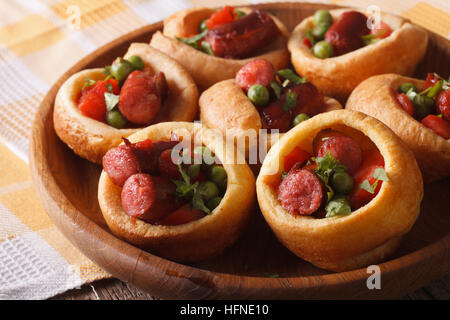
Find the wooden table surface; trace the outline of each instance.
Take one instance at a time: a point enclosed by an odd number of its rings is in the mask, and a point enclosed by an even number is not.
[[[83,286],[79,289],[74,289],[52,298],[56,300],[154,300],[159,298],[143,291],[130,284],[128,284],[117,279],[105,279]],[[408,295],[401,298],[401,299],[412,300],[450,300],[450,274],[443,278],[438,280]]]

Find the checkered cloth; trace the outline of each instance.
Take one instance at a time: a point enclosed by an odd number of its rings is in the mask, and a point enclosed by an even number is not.
[[[70,244],[55,227],[42,208],[32,187],[27,162],[28,136],[36,109],[47,91],[63,72],[93,50],[130,31],[162,19],[174,12],[195,5],[220,6],[231,1],[171,0],[98,0],[94,1],[82,0],[2,0],[0,4],[0,196],[0,299],[44,299],[90,282],[111,276],[88,259]],[[382,10],[401,15],[445,37],[450,38],[450,2],[446,0],[419,1],[363,0],[335,0],[323,2],[367,8],[370,4],[379,6]],[[259,1],[238,1],[230,2],[236,4],[255,3]]]

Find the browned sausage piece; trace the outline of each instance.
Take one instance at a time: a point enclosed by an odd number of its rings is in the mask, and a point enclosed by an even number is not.
[[[249,14],[233,22],[220,25],[208,31],[205,39],[210,45],[215,55],[220,57],[231,58],[244,58],[256,50],[261,48],[274,40],[280,31],[271,17],[267,14],[259,10],[255,10]]]
[[[158,166],[160,175],[173,179],[179,179],[181,178],[181,174],[179,170],[178,165],[172,161],[171,157],[172,149],[168,149],[163,151],[160,155],[158,159]]]
[[[139,142],[135,144],[133,150],[137,158],[142,172],[151,174],[152,175],[156,175],[159,173],[158,164],[158,160],[161,153],[165,150],[171,149],[179,143],[178,141],[155,141],[150,146],[144,142]]]
[[[285,103],[286,99],[286,93],[290,90],[297,95],[296,103],[295,107],[291,109],[293,116],[298,115],[296,114],[304,113],[311,117],[321,112],[324,106],[324,98],[322,93],[311,83],[307,82],[307,83],[296,85],[291,85],[286,88],[281,96],[281,100]]]
[[[104,156],[102,160],[103,168],[113,183],[119,186],[123,186],[126,180],[132,175],[140,172],[140,167],[137,159],[131,147],[127,145],[120,145],[120,146],[110,149]]]
[[[143,220],[150,223],[156,222],[180,207],[185,202],[179,201],[175,198],[175,191],[176,187],[174,183],[167,178],[151,176],[147,174],[138,173],[133,175],[128,178],[123,187],[121,195],[122,205],[123,209],[129,216]]]
[[[302,169],[297,170],[291,170],[287,176],[283,180],[279,186],[278,191],[278,199],[285,210],[292,214],[307,215],[311,215],[319,209],[323,203],[326,196],[325,188],[322,182],[315,174],[308,170]]]
[[[290,113],[283,110],[283,102],[280,100],[276,100],[263,109],[261,112],[262,127],[265,129],[277,129],[281,132],[285,132],[289,130],[291,126],[291,117]]]
[[[355,11],[347,11],[342,14],[338,21],[335,22],[328,30],[325,35],[325,40],[329,42],[333,45],[334,52],[334,56],[342,55],[360,48],[364,46],[364,43],[361,37],[370,33],[370,30],[367,26],[367,17],[362,13]]]
[[[136,124],[146,124],[152,121],[157,115],[162,105],[162,99],[166,96],[167,86],[164,74],[160,73],[156,75],[151,75],[151,73],[147,71],[142,71],[136,70],[129,75],[122,86],[119,99],[119,110],[126,119]]]
[[[264,59],[257,59],[246,63],[237,73],[235,79],[237,85],[247,92],[250,87],[256,84],[262,85],[268,88],[271,82],[275,80],[275,71],[273,65],[268,61]]]
[[[317,157],[324,157],[328,151],[337,161],[346,166],[348,173],[352,174],[356,172],[359,168],[361,164],[362,160],[362,151],[359,145],[355,140],[350,137],[343,135],[336,135],[330,137],[322,143],[317,152]]]

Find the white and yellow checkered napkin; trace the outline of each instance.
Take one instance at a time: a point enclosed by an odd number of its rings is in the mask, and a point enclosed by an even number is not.
[[[110,276],[73,247],[59,232],[43,210],[32,187],[27,165],[28,136],[36,110],[47,91],[63,72],[83,57],[100,46],[134,29],[163,19],[173,12],[195,5],[218,6],[225,4],[248,4],[262,1],[153,0],[2,0],[0,6],[0,299],[43,299],[92,281]],[[382,10],[402,15],[425,27],[446,37],[450,37],[450,2],[446,0],[417,1],[365,0],[333,0],[324,2],[366,8],[370,5],[378,5]]]

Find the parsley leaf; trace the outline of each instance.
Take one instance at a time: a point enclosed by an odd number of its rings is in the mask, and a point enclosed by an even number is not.
[[[109,65],[107,66],[105,66],[103,70],[103,73],[106,75],[111,75],[111,66]]]
[[[208,54],[213,56],[215,55],[213,51],[209,42],[203,41],[201,43],[201,48],[200,46],[201,51],[202,51]]]
[[[270,84],[270,85],[274,92],[277,98],[279,99],[281,95],[282,88],[280,86],[276,81],[272,81]]]
[[[199,190],[200,189],[196,188],[194,189],[194,193],[191,204],[193,210],[194,209],[198,209],[208,214],[212,213],[211,212],[206,206],[203,200]]]
[[[181,164],[178,164],[178,169],[181,175],[183,180],[172,180],[175,185],[176,185],[176,189],[175,194],[177,198],[186,198],[191,200],[191,209],[198,209],[208,214],[212,211],[206,206],[203,200],[202,196],[198,187],[199,183],[198,181],[192,184],[191,185],[191,180],[188,174],[182,168]]]
[[[372,176],[376,179],[379,180],[385,181],[389,181],[389,179],[385,170],[386,169],[380,168],[376,168],[374,171]]]
[[[306,35],[309,39],[311,43],[312,46],[314,46],[316,42],[316,41],[312,33],[312,30],[310,29],[308,29],[306,33]]]
[[[104,95],[106,106],[107,111],[110,111],[114,109],[114,107],[118,104],[119,100],[119,95],[116,95],[112,93],[106,92],[105,91]]]
[[[176,39],[193,47],[196,49],[199,49],[199,41],[207,35],[208,29],[205,29],[205,30],[198,34],[193,36],[193,37],[188,38],[176,37]]]
[[[276,72],[276,74],[283,78],[288,80],[293,83],[297,85],[302,84],[307,82],[306,78],[299,77],[299,76],[294,73],[291,69],[281,69]]]
[[[359,188],[364,190],[372,194],[374,194],[375,191],[378,185],[379,180],[380,181],[389,181],[389,179],[385,170],[386,169],[380,168],[376,168],[371,176],[376,179],[374,183],[370,184],[369,180],[364,180],[359,186]]]
[[[297,94],[294,92],[290,90],[288,90],[288,92],[286,94],[286,100],[283,106],[283,110],[286,112],[287,112],[296,106],[297,102]]]
[[[329,179],[333,172],[343,172],[346,170],[346,166],[339,163],[339,161],[334,158],[328,150],[326,154],[324,157],[317,157],[316,156],[315,161],[318,165],[314,170],[317,175],[327,184]]]
[[[184,171],[181,165],[182,164],[178,164],[178,169],[183,179],[186,184],[190,184],[190,178],[188,174]]]
[[[376,188],[378,183],[378,180],[375,181],[374,184],[371,185],[369,181],[366,178],[359,186],[359,188],[364,190],[372,194],[374,194]]]
[[[110,93],[113,93],[113,89],[111,83],[110,84],[109,82],[105,84],[105,86]]]
[[[82,88],[83,89],[84,89],[96,83],[96,81],[91,79],[92,78],[88,77],[85,80],[85,82]]]
[[[325,218],[327,218],[340,215],[347,215],[351,213],[351,208],[345,196],[336,196],[326,205],[325,209],[327,213]]]

